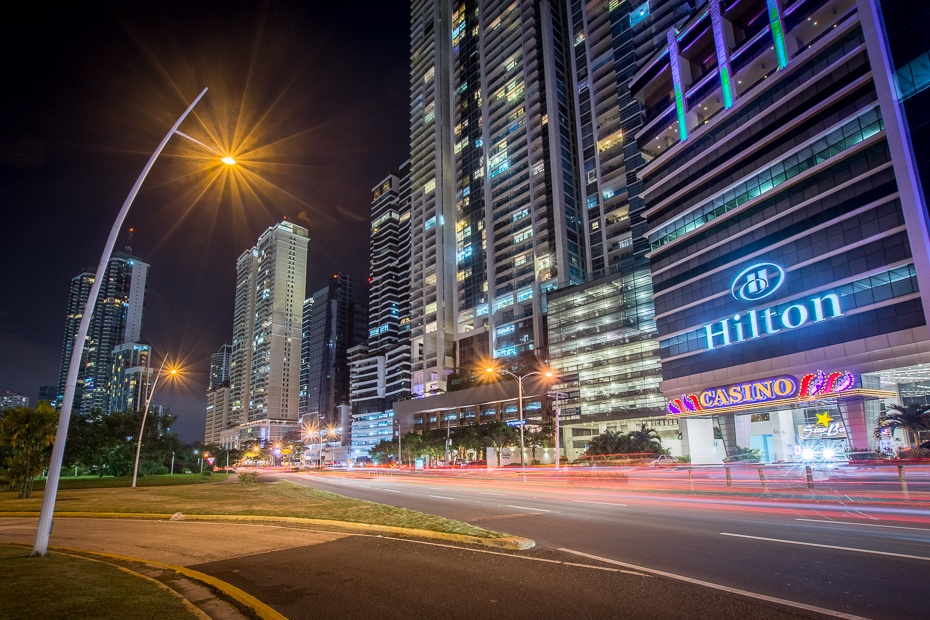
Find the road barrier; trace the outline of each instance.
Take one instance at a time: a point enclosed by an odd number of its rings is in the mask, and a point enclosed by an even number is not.
[[[807,465],[805,468],[806,472],[808,489],[812,492],[814,492],[814,485],[813,474],[811,466]]]

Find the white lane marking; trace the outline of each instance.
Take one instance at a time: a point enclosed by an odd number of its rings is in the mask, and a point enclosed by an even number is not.
[[[394,492],[399,492],[401,491],[391,489],[384,488],[379,490],[385,491]]]
[[[493,495],[497,495],[502,496],[507,495],[502,493],[483,492],[479,492],[480,494]]]
[[[917,556],[887,552],[845,547],[804,542],[769,538],[729,533],[721,533],[719,535],[775,542],[798,545],[858,552],[870,554],[896,557],[921,560],[926,561],[930,561],[930,557]]]
[[[742,596],[815,612],[821,614],[846,620],[867,620],[866,618],[775,597],[768,596],[675,574],[613,560],[560,547],[558,550],[598,561],[623,567],[634,570],[670,578]]]
[[[443,496],[429,495],[429,497],[439,498],[444,499],[450,500],[454,500],[456,498],[452,498]]]
[[[930,533],[930,529],[913,527],[873,524],[850,522],[818,520],[802,518],[797,518],[796,521],[802,521],[822,523],[833,524],[839,524],[859,526],[876,527],[900,529],[924,531]]]
[[[511,505],[507,505],[507,507],[534,511],[543,512],[555,512],[555,511],[536,508],[527,507]]]
[[[627,506],[627,504],[614,503],[604,502],[591,501],[581,500],[571,500],[574,502],[586,503],[597,504],[617,506]]]

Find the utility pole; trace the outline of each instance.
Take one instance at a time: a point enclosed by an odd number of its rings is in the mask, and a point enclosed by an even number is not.
[[[174,464],[175,454],[176,453],[172,452],[171,467],[169,473],[169,475],[173,475],[173,468]]]

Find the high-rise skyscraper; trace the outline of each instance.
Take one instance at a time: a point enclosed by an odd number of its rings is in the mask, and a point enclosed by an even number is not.
[[[151,391],[155,371],[151,366],[151,351],[148,345],[131,342],[118,345],[113,350],[108,390],[109,398],[109,411],[139,411],[144,409],[147,398]]]
[[[305,412],[308,423],[315,424],[314,417],[325,426],[336,427],[340,424],[340,414],[336,406],[349,404],[349,377],[348,350],[365,339],[367,320],[367,301],[357,298],[353,280],[348,274],[340,272],[334,275],[328,286],[315,293],[309,315],[309,343],[307,347],[306,368],[305,372],[307,389]]]
[[[308,236],[305,228],[285,221],[267,229],[259,238],[256,246],[242,254],[237,262],[237,277],[230,382],[232,409],[228,425],[268,420],[296,422],[298,418],[299,362],[301,343],[302,304],[305,290]]]
[[[310,335],[312,312],[314,300],[312,296],[304,300],[302,311],[302,331],[301,352],[299,376],[300,383],[299,402],[299,408],[298,408],[300,419],[303,420],[308,411],[309,402],[310,360],[311,339]]]
[[[81,369],[75,394],[75,405],[84,414],[95,408],[108,412],[110,405],[109,385],[114,348],[125,343],[136,343],[140,341],[147,278],[149,265],[127,252],[114,252],[107,266],[106,279],[101,286],[85,344]],[[59,378],[59,399],[63,396],[73,347],[95,275],[86,271],[73,279],[69,299]]]
[[[410,247],[409,162],[405,162],[399,171],[392,173],[373,189],[371,220],[368,339],[366,344],[361,344],[350,350],[350,400],[352,408],[352,437],[353,457],[361,456],[382,439],[390,439],[393,435],[393,402],[410,394],[410,353],[409,340],[410,328],[409,309]]]
[[[232,345],[224,344],[219,351],[211,356],[210,365],[210,380],[208,389],[211,390],[229,382],[230,368],[232,353]]]
[[[589,268],[581,170],[579,166],[575,87],[571,68],[573,39],[565,3],[521,1],[505,5],[479,1],[426,0],[412,5],[411,205],[412,217],[411,333],[414,393],[447,390],[447,376],[454,366],[466,373],[493,357],[508,365],[528,363],[545,354],[544,294],[550,290],[583,281]]]

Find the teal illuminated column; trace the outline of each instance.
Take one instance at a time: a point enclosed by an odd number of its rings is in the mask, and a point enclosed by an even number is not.
[[[687,128],[685,103],[681,72],[680,60],[676,29],[672,28],[667,32],[668,52],[674,88],[674,94],[681,142],[686,141],[687,135]]]
[[[721,12],[719,0],[710,0],[710,13],[719,72],[725,108],[729,109],[733,104],[736,92],[731,79],[729,57],[729,49],[724,28],[724,21]]]
[[[781,69],[786,67],[789,61],[788,54],[786,46],[782,15],[778,0],[767,0],[767,5],[770,22],[771,30],[773,37],[775,50],[777,55],[779,67]]]

